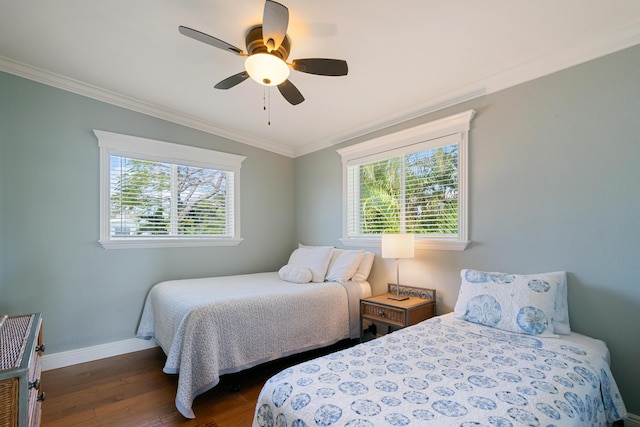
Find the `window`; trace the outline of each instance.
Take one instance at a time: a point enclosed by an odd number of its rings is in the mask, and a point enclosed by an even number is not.
[[[106,248],[223,245],[236,245],[240,243],[239,210],[239,175],[241,163],[246,157],[187,146],[94,130],[100,146],[100,194],[101,206],[100,243]]]
[[[467,225],[467,151],[469,126],[475,112],[473,110],[338,150],[343,159],[343,186],[344,200],[343,241],[345,245],[370,246],[379,245],[381,233],[415,233],[416,247],[451,250],[464,250],[468,244]]]

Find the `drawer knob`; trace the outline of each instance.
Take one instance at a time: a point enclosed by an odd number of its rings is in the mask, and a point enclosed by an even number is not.
[[[31,389],[33,388],[38,389],[40,388],[40,380],[38,379],[34,380],[36,381],[30,382],[28,384],[28,388]]]
[[[382,310],[380,310],[378,314],[380,317],[384,317],[385,316],[385,312]]]
[[[46,399],[46,395],[45,392],[43,392],[37,397],[37,401],[44,401]]]
[[[46,346],[43,342],[43,344],[36,346],[35,349],[36,352],[44,352],[46,347]]]

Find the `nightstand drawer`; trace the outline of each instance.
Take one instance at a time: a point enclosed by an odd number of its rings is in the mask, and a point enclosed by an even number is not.
[[[379,320],[399,326],[405,326],[405,322],[406,310],[387,307],[366,302],[361,302],[361,309],[362,317],[371,320]]]

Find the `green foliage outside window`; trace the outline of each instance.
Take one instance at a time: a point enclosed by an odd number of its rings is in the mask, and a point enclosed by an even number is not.
[[[365,164],[359,166],[359,179],[361,216],[360,221],[362,234],[374,234],[406,232],[424,235],[439,235],[456,234],[458,230],[458,146],[455,144]]]

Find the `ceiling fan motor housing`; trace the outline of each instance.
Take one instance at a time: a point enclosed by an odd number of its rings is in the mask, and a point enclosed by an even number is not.
[[[285,37],[278,49],[269,52],[268,49],[263,40],[262,25],[258,25],[249,29],[246,38],[246,46],[248,54],[251,55],[258,53],[268,53],[278,57],[284,61],[288,58],[290,51],[290,41],[287,35]]]

